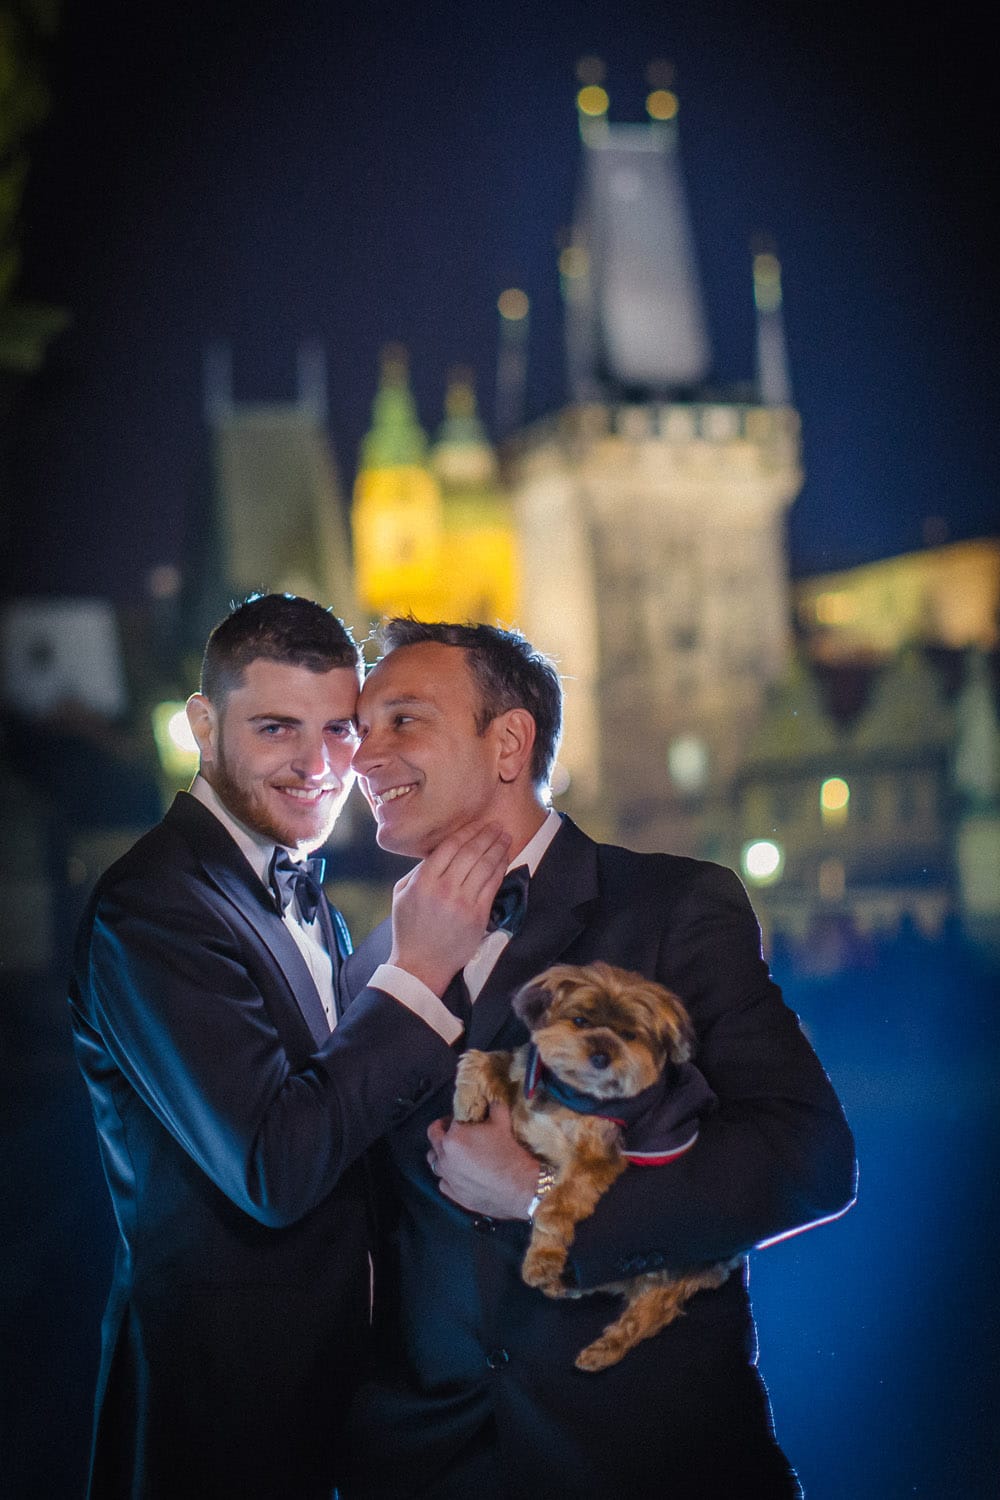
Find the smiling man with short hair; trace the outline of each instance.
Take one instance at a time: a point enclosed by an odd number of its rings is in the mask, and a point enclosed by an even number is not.
[[[853,1196],[853,1143],[832,1087],[762,960],[759,930],[743,888],[733,873],[706,862],[597,844],[548,805],[548,781],[559,737],[561,694],[554,667],[515,631],[398,619],[384,627],[382,657],[366,678],[358,706],[359,745],[353,760],[384,848],[419,858],[414,880],[464,824],[487,818],[509,834],[509,871],[526,891],[526,911],[487,933],[463,970],[467,1046],[517,1048],[528,1034],[511,1010],[510,995],[547,966],[601,960],[641,973],[680,994],[697,1035],[696,1062],[720,1102],[689,1151],[669,1165],[629,1169],[578,1229],[568,1268],[577,1287],[591,1287],[667,1266],[680,1270],[733,1258],[760,1243],[843,1212]],[[791,1500],[799,1486],[774,1437],[756,1356],[745,1278],[735,1273],[720,1289],[698,1293],[678,1320],[599,1375],[579,1371],[573,1363],[619,1308],[608,1296],[549,1298],[520,1279],[531,1214],[551,1178],[511,1136],[509,1111],[497,1105],[483,1124],[450,1124],[452,1085],[448,1082],[389,1134],[385,1180],[400,1209],[386,1237],[384,1272],[375,1289],[381,1365],[355,1404],[353,1477],[342,1487],[347,1500],[666,1500]],[[376,931],[346,963],[342,980],[349,995],[372,981],[394,985],[393,933],[386,927]]]
[[[496,826],[465,828],[441,845],[395,900],[395,964],[417,994],[414,1002],[368,986],[344,1015],[337,1005],[340,969],[350,949],[346,926],[322,895],[322,873],[307,856],[327,840],[352,784],[360,655],[340,620],[310,600],[268,594],[247,601],[217,626],[206,647],[201,690],[189,700],[189,718],[200,749],[200,773],[158,824],[100,879],[80,929],[71,992],[71,1014],[78,1059],[90,1094],[119,1231],[113,1282],[104,1322],[90,1499],[329,1500],[339,1475],[342,1429],[353,1386],[366,1369],[369,1336],[370,1202],[362,1154],[377,1137],[452,1077],[458,1022],[438,997],[478,944],[510,846]],[[433,925],[410,913],[431,903]]]

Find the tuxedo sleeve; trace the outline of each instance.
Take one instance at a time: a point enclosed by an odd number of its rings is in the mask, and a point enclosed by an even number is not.
[[[404,1006],[378,989],[364,989],[323,1045],[293,1067],[264,1000],[265,976],[248,961],[246,942],[221,908],[192,901],[190,889],[174,889],[166,871],[158,882],[124,881],[105,891],[97,902],[89,940],[77,964],[86,1000],[76,1024],[81,1061],[93,1072],[107,1068],[108,1054],[128,1086],[117,1089],[116,1106],[126,1116],[137,1095],[209,1178],[239,1207],[264,1225],[287,1226],[311,1210],[332,1190],[342,1172],[376,1139],[452,1075],[455,1057],[442,1037]]]
[[[794,1014],[784,1002],[762,958],[758,925],[743,887],[732,872],[707,863],[697,867],[690,889],[672,909],[661,940],[657,978],[683,997],[696,1028],[695,1060],[719,1100],[719,1108],[703,1120],[696,1145],[674,1162],[661,1166],[631,1166],[600,1202],[593,1217],[579,1225],[570,1268],[581,1287],[658,1268],[678,1270],[726,1259],[839,1215],[852,1203],[855,1190],[854,1142],[834,1091]]]

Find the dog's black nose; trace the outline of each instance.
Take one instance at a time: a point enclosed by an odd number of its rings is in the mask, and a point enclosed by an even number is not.
[[[611,1060],[609,1054],[605,1052],[595,1052],[590,1054],[590,1063],[597,1069],[602,1070],[608,1067]]]

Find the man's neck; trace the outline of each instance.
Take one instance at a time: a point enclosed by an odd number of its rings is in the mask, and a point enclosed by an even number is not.
[[[511,841],[509,859],[514,864],[518,856],[531,841],[545,822],[551,809],[533,796],[531,801],[499,819],[505,832],[510,835]]]
[[[254,871],[265,885],[267,884],[267,870],[271,855],[275,846],[274,841],[249,828],[233,815],[203,773],[199,772],[191,785],[190,793],[210,811],[227,830]]]
[[[508,860],[508,870],[513,869],[526,863],[532,876],[559,829],[561,822],[559,815],[550,809],[541,808],[541,819],[530,836],[518,845],[512,844]]]

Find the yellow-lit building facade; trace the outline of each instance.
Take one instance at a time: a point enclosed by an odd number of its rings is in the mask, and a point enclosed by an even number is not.
[[[998,641],[997,603],[1000,598],[1000,539],[984,538],[953,543],[895,557],[845,571],[801,580],[794,587],[794,609],[801,632],[809,639],[811,653],[819,659],[834,661],[863,657],[882,658],[914,641],[926,640],[955,650],[975,645],[986,651],[994,649]]]
[[[517,613],[518,585],[517,548],[510,502],[498,483],[496,456],[477,417],[471,380],[459,374],[452,379],[445,400],[445,419],[432,445],[418,421],[402,354],[394,349],[385,357],[371,425],[362,445],[352,512],[356,590],[362,612],[373,622],[387,615],[410,614],[429,620],[478,621],[511,625]]]

